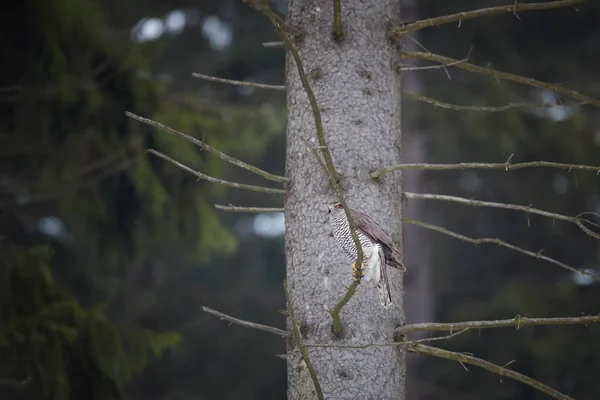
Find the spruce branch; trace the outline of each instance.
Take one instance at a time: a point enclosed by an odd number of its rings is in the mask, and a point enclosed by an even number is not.
[[[399,36],[413,31],[454,22],[459,22],[459,28],[462,21],[483,17],[501,14],[507,14],[511,13],[516,15],[518,12],[533,11],[560,8],[572,6],[581,3],[586,0],[562,0],[558,1],[533,3],[521,3],[515,2],[509,5],[485,8],[443,16],[425,19],[407,24],[394,29],[394,35]]]
[[[230,204],[226,206],[226,205],[215,204],[215,208],[222,211],[237,213],[280,213],[284,212],[284,208],[278,208],[256,207],[251,207],[235,206]]]
[[[261,89],[274,90],[281,91],[285,91],[286,89],[284,85],[276,85],[264,84],[234,80],[227,79],[215,77],[198,73],[192,73],[193,77],[201,79],[212,82],[227,84],[231,85]]]
[[[504,163],[467,163],[445,164],[431,164],[423,163],[401,164],[395,166],[385,167],[370,173],[371,178],[375,179],[394,171],[407,169],[418,170],[433,170],[437,171],[477,169],[495,169],[509,171],[530,168],[551,168],[565,170],[569,172],[573,170],[578,170],[594,172],[598,175],[600,174],[600,166],[595,166],[560,163],[556,162],[538,161],[526,162],[513,164],[509,163],[512,156]]]
[[[126,116],[133,119],[159,129],[171,134],[179,136],[207,151],[215,155],[222,160],[236,166],[249,171],[266,179],[280,183],[285,183],[289,181],[288,178],[272,174],[261,169],[243,162],[235,158],[223,153],[202,141],[193,137],[150,119],[142,117],[130,112],[125,112]]]
[[[488,207],[523,212],[527,214],[534,214],[553,219],[556,219],[572,223],[579,227],[584,232],[589,236],[600,240],[600,235],[594,232],[585,226],[584,223],[592,223],[589,220],[578,217],[573,217],[546,211],[527,206],[517,205],[505,203],[491,202],[464,198],[455,196],[432,194],[424,194],[405,192],[404,191],[403,196],[408,199],[433,200],[457,203],[474,207]]]
[[[315,387],[316,393],[319,400],[324,400],[323,392],[320,386],[316,372],[310,360],[307,348],[303,345],[301,336],[297,321],[295,319],[293,307],[290,294],[287,285],[287,283],[284,279],[283,285],[286,301],[288,314],[292,328],[292,336],[298,348],[305,363],[311,378]]]
[[[595,323],[600,323],[600,314],[595,316],[568,317],[550,318],[533,318],[523,317],[519,315],[512,319],[496,320],[471,321],[447,323],[418,323],[401,326],[395,330],[397,335],[405,335],[412,332],[422,331],[435,332],[452,332],[458,330],[488,329],[495,328],[513,327],[518,330],[522,327],[529,326],[574,325],[585,325]]]
[[[530,251],[503,241],[497,238],[471,238],[439,226],[430,224],[420,221],[404,218],[402,222],[438,232],[475,245],[484,244],[494,244],[526,255],[552,263],[560,267],[579,274],[589,276],[596,280],[600,281],[600,277],[597,273],[575,268],[569,265],[547,256],[543,255],[541,250],[537,252]]]
[[[476,366],[501,376],[513,379],[527,385],[556,399],[563,400],[573,400],[572,398],[538,381],[523,374],[475,357],[461,353],[449,351],[434,347],[421,344],[408,346],[409,351],[440,358],[457,361],[457,362]]]
[[[451,333],[447,335],[427,338],[411,341],[400,341],[392,342],[376,343],[371,343],[360,345],[346,345],[326,343],[327,344],[320,344],[316,343],[312,344],[305,344],[306,347],[315,348],[332,348],[355,349],[362,349],[374,347],[406,347],[412,345],[450,339],[463,333],[468,331],[468,329],[464,329],[464,330]]]
[[[181,169],[191,174],[196,176],[200,179],[225,186],[240,189],[271,194],[285,194],[285,190],[252,185],[237,183],[223,180],[212,177],[195,170],[179,162],[164,154],[153,149],[149,149],[147,152],[155,155],[167,161]]]
[[[479,66],[465,62],[454,63],[456,60],[452,58],[436,54],[424,52],[414,52],[404,51],[401,57],[408,58],[413,58],[432,61],[444,64],[453,63],[452,67],[460,68],[468,71],[497,79],[509,81],[537,88],[551,90],[557,93],[574,99],[583,104],[589,104],[600,108],[600,100],[592,97],[581,94],[574,90],[569,89],[559,85],[539,81],[531,78],[509,73],[497,71],[493,69]]]
[[[342,205],[349,223],[350,231],[357,253],[356,265],[358,266],[356,274],[354,276],[356,282],[360,282],[362,275],[361,267],[363,260],[363,251],[356,232],[356,224],[350,212],[345,199],[338,184],[338,179],[331,154],[327,145],[320,110],[315,96],[307,77],[302,60],[296,48],[287,34],[281,18],[271,10],[266,2],[260,2],[252,1],[251,4],[268,18],[276,29],[291,55],[294,60],[302,86],[307,95],[314,119],[315,127],[320,149],[322,154],[331,186],[336,194],[339,201]],[[336,314],[332,314],[333,319],[339,318],[339,313],[342,309],[335,306]],[[343,303],[342,307],[349,299],[343,302],[346,297],[350,294],[350,289],[338,304]],[[334,333],[339,334],[341,330],[341,325],[337,325],[338,331],[334,325]],[[350,299],[354,293],[352,289]]]
[[[518,109],[529,109],[544,108],[563,107],[566,106],[562,104],[546,103],[539,104],[531,103],[510,103],[499,106],[484,106],[462,105],[454,104],[440,101],[434,98],[424,96],[414,92],[402,91],[403,94],[412,99],[432,105],[432,106],[457,111],[495,112],[503,112]]]
[[[277,335],[278,336],[286,337],[290,336],[290,332],[277,328],[266,325],[248,321],[233,317],[210,308],[203,306],[201,308],[202,311],[213,315],[217,317],[221,320],[225,320],[231,323],[242,326],[248,328],[259,330]]]

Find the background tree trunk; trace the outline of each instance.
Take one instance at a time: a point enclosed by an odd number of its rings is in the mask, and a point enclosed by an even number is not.
[[[343,40],[337,44],[332,38],[333,10],[332,1],[296,0],[290,3],[287,23],[304,34],[302,38],[295,41],[321,110],[326,138],[350,206],[371,214],[401,246],[401,177],[399,173],[387,175],[378,181],[372,181],[367,172],[383,165],[397,164],[400,160],[400,100],[399,45],[389,38],[389,29],[399,22],[399,3],[393,0],[363,1],[355,0],[342,2]],[[326,203],[336,199],[326,176],[301,139],[317,147],[313,117],[292,58],[288,54],[286,69],[288,116],[286,167],[289,182],[285,202],[287,277],[293,307],[302,327],[303,341],[311,343],[361,344],[393,341],[393,328],[404,321],[402,294],[402,275],[395,270],[389,271],[394,307],[388,310],[381,308],[373,283],[363,282],[342,313],[343,337],[337,340],[332,337],[330,310],[342,296],[352,281],[351,262],[333,239],[328,222]],[[367,349],[311,348],[309,352],[326,399],[403,399],[405,395],[404,353],[395,347],[372,347]],[[288,361],[288,399],[307,399],[315,397],[314,387],[297,349],[292,349]]]

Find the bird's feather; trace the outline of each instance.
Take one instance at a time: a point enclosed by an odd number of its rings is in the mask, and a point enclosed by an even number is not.
[[[350,210],[356,225],[356,229],[360,230],[365,235],[369,237],[373,241],[382,245],[382,246],[386,262],[389,266],[407,271],[402,261],[402,255],[393,242],[389,235],[383,230],[379,224],[366,214],[355,210]]]

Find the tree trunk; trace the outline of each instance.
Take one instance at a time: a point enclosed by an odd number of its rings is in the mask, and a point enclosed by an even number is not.
[[[401,247],[401,204],[402,182],[400,173],[389,174],[376,181],[369,177],[368,172],[382,166],[399,163],[401,141],[399,47],[389,36],[390,29],[399,23],[399,2],[392,0],[342,0],[343,39],[337,43],[332,38],[333,16],[333,1],[295,0],[290,2],[287,24],[303,33],[295,42],[321,110],[326,139],[341,181],[341,186],[350,206],[373,216]],[[328,312],[341,298],[352,281],[351,262],[332,237],[327,214],[327,203],[336,199],[325,174],[305,145],[304,139],[313,146],[318,147],[313,116],[292,57],[288,52],[286,68],[287,100],[289,110],[287,138],[286,171],[290,180],[285,201],[287,279],[296,318],[301,324],[304,343],[322,343],[346,345],[358,345],[376,342],[392,342],[394,328],[404,322],[402,276],[396,269],[388,268],[388,272],[394,306],[387,310],[380,306],[374,283],[364,281],[341,313],[344,330],[340,339],[332,336],[332,321]],[[361,349],[309,348],[310,357],[326,399],[405,399],[405,354],[400,348],[375,346]],[[288,399],[316,399],[314,386],[297,348],[291,344],[288,360]]]

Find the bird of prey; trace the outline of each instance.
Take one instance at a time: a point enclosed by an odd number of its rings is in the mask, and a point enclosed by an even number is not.
[[[386,269],[386,265],[406,271],[405,267],[401,260],[402,256],[390,237],[371,217],[364,213],[350,209],[350,213],[355,223],[356,230],[363,252],[363,262],[361,268],[364,280],[374,282],[377,286],[380,302],[385,309],[389,308],[392,304]],[[330,222],[334,237],[354,262],[352,266],[353,270],[357,269],[356,263],[357,255],[356,247],[352,238],[348,221],[342,205],[339,201],[328,204]]]

